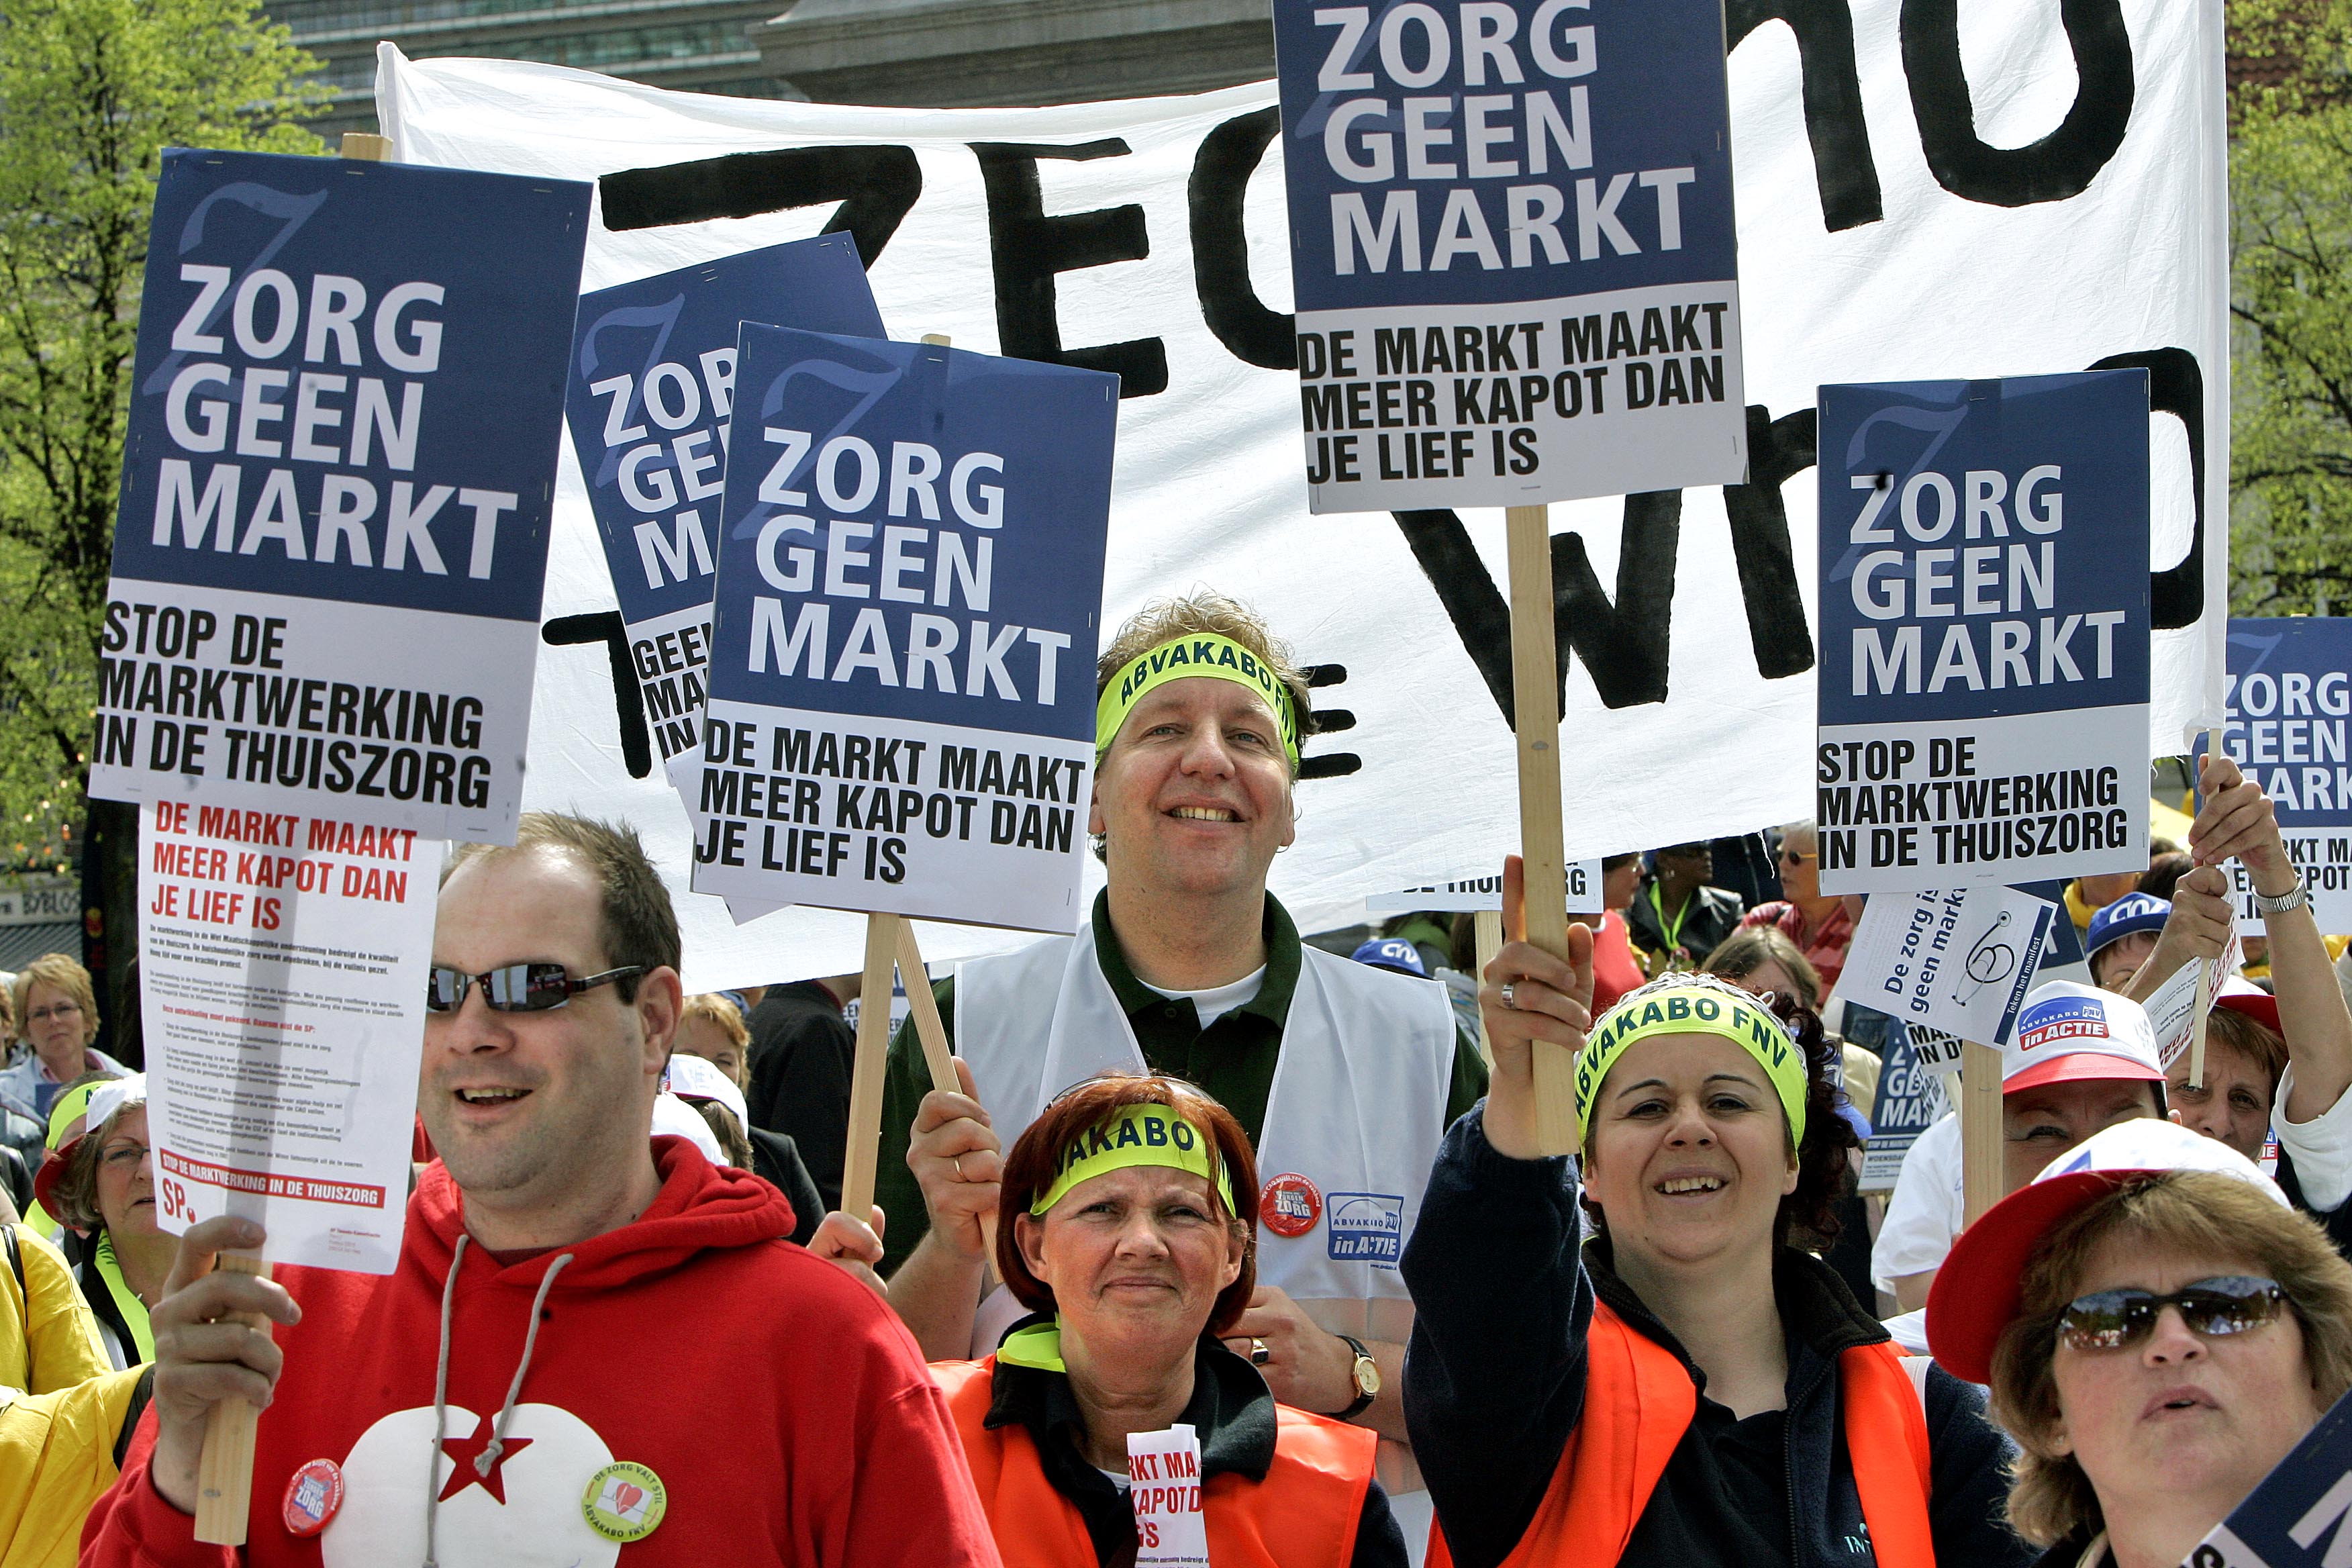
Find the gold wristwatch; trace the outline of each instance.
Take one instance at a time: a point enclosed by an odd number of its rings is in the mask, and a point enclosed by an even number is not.
[[[1358,1395],[1349,1405],[1334,1415],[1333,1419],[1351,1420],[1370,1405],[1381,1391],[1382,1380],[1378,1364],[1363,1343],[1352,1336],[1342,1333],[1338,1335],[1355,1354],[1350,1374]]]

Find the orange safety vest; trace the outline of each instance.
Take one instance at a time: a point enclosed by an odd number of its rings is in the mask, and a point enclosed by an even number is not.
[[[1378,1439],[1374,1432],[1277,1404],[1277,1450],[1262,1483],[1228,1471],[1207,1479],[1202,1490],[1209,1560],[1213,1568],[1348,1568],[1369,1487],[1373,1476]],[[993,1355],[983,1362],[933,1363],[932,1374],[942,1389],[1005,1568],[1097,1568],[1098,1557],[1079,1510],[1051,1486],[1030,1433],[1017,1423],[992,1429],[983,1424],[992,1404]]]
[[[1588,1372],[1582,1414],[1537,1512],[1502,1568],[1609,1568],[1619,1563],[1664,1470],[1696,1413],[1697,1392],[1687,1368],[1673,1352],[1630,1327],[1605,1304],[1597,1304],[1588,1338]],[[1884,1342],[1848,1348],[1838,1356],[1846,1445],[1878,1568],[1933,1568],[1935,1558],[1929,1516],[1930,1447],[1919,1394],[1894,1346]],[[1427,1568],[1453,1568],[1442,1531],[1433,1524]]]

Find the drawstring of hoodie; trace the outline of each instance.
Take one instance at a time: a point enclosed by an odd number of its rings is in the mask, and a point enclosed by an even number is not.
[[[456,1289],[462,1259],[469,1238],[462,1230],[457,1240],[443,1294],[435,1388],[435,1429],[428,1482],[425,1568],[436,1568],[437,1507],[442,1487],[442,1466],[446,1415],[446,1397]],[[493,1429],[493,1437],[471,1461],[478,1478],[486,1479],[493,1472],[504,1449],[509,1423],[531,1361],[545,1302],[558,1275],[576,1256],[567,1252],[555,1258],[545,1271],[531,1307],[522,1354]]]

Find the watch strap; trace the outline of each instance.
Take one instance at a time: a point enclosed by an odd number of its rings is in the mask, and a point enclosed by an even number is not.
[[[1351,1420],[1370,1406],[1376,1397],[1376,1394],[1363,1392],[1359,1381],[1357,1397],[1342,1409],[1333,1414],[1330,1418],[1344,1421]],[[1353,1336],[1339,1332],[1337,1336],[1350,1348],[1357,1362],[1369,1362],[1373,1360],[1367,1347]]]
[[[2275,898],[2266,897],[2255,891],[2252,896],[2252,905],[2257,911],[2265,916],[2279,914],[2307,906],[2309,901],[2309,887],[2298,874],[2295,885],[2287,892]]]

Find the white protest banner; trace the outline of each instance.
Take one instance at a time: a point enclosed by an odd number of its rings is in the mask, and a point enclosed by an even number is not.
[[[520,813],[562,415],[562,386],[592,192],[578,183],[330,159],[171,149],[153,207],[105,626],[89,793],[106,798],[345,815],[436,837],[511,842]]]
[[[1552,506],[1571,858],[1740,832],[1813,815],[1812,482],[1819,384],[2141,364],[2152,371],[2154,653],[2148,752],[2177,753],[2186,727],[2219,721],[2226,587],[2229,364],[2221,16],[2212,5],[2116,0],[2112,26],[2070,32],[2057,7],[2012,5],[1904,16],[1899,0],[1830,0],[1787,18],[1743,7],[1727,37],[1751,482]],[[847,107],[678,93],[518,60],[404,59],[385,52],[378,110],[403,159],[599,182],[585,279],[595,289],[834,227],[856,237],[886,321],[982,350],[1118,371],[1130,429],[1118,458],[1104,620],[1114,626],[1147,600],[1205,583],[1251,601],[1319,669],[1317,705],[1353,722],[1307,742],[1297,845],[1274,863],[1271,886],[1307,931],[1360,920],[1365,889],[1410,886],[1441,868],[1481,868],[1517,831],[1509,792],[1460,783],[1509,778],[1516,756],[1500,513],[1412,510],[1377,526],[1312,521],[1299,479],[1299,396],[1276,98],[1271,83],[1140,101],[961,110]],[[654,748],[618,705],[611,647],[628,652],[582,479],[567,458],[558,486],[544,648],[526,798],[632,822],[671,879],[694,989],[857,969],[864,925],[854,916],[798,908],[737,928],[719,900],[688,892],[689,826],[663,779],[629,764]],[[944,926],[921,932],[925,955],[941,963],[1017,944],[1010,934]]]
[[[1997,1047],[2007,1044],[2044,951],[2057,907],[2032,893],[1994,883],[1939,890],[1872,895],[1855,927],[1835,989],[1837,998],[1882,1011],[1912,1026],[1916,1040],[1923,1028]],[[1936,1071],[1958,1067],[1959,1057],[1929,1052],[1922,1046],[1923,1061],[1933,1054]]]
[[[2149,693],[2148,433],[2147,374],[2137,370],[1991,380],[1822,388],[1818,802],[1822,891],[1874,893],[1964,882],[2011,882],[2145,868],[2146,813],[2139,805]]]
[[[2324,932],[2352,932],[2352,752],[2347,752],[2347,726],[2352,726],[2352,620],[2297,617],[2275,619],[2234,619],[2229,622],[2227,697],[2220,745],[2271,798],[2288,854],[2309,893],[2314,916]],[[2228,863],[2240,920],[2259,921],[2252,881],[2242,863]]]
[[[1952,1109],[1945,1076],[1924,1066],[1910,1031],[1898,1026],[1887,1037],[1875,1100],[1870,1113],[1873,1132],[1865,1146],[1859,1186],[1863,1192],[1888,1192],[1894,1188],[1906,1154],[1920,1134]]]
[[[1445,505],[1513,506],[1743,479],[1747,456],[1722,6],[1715,0],[1654,0],[1622,11],[1532,0],[1447,8],[1275,0],[1309,509],[1318,513]]]
[[[1433,882],[1366,897],[1365,909],[1370,915],[1385,915],[1421,911],[1452,912],[1500,910],[1502,907],[1502,878],[1497,874]],[[1602,913],[1601,863],[1598,858],[1572,863],[1566,868],[1567,911],[1571,915]]]
[[[646,725],[663,767],[691,779],[705,691],[715,558],[711,537],[722,490],[739,324],[747,320],[849,335],[883,336],[882,324],[853,243],[847,236],[833,235],[764,247],[583,294],[579,303],[567,395],[568,422],[625,626],[630,662],[640,686]]]
[[[2183,1561],[2183,1568],[2339,1568],[2352,1554],[2352,1394],[2338,1399],[2291,1451]]]
[[[142,808],[140,876],[142,1019],[148,1058],[158,1223],[171,1233],[226,1212],[266,1226],[263,1258],[385,1275],[396,1268],[406,1205],[426,979],[444,842],[373,822],[166,801]]]
[[[1139,1568],[1209,1568],[1202,1503],[1200,1447],[1194,1426],[1180,1423],[1163,1431],[1129,1433],[1127,1437],[1131,1502],[1137,1521]]]
[[[1096,722],[1094,666],[1118,382],[1099,373],[907,344],[745,324],[740,328],[702,761],[694,796],[698,891],[1060,932],[1076,928]],[[1172,665],[1206,645],[1186,643],[1166,651]]]

